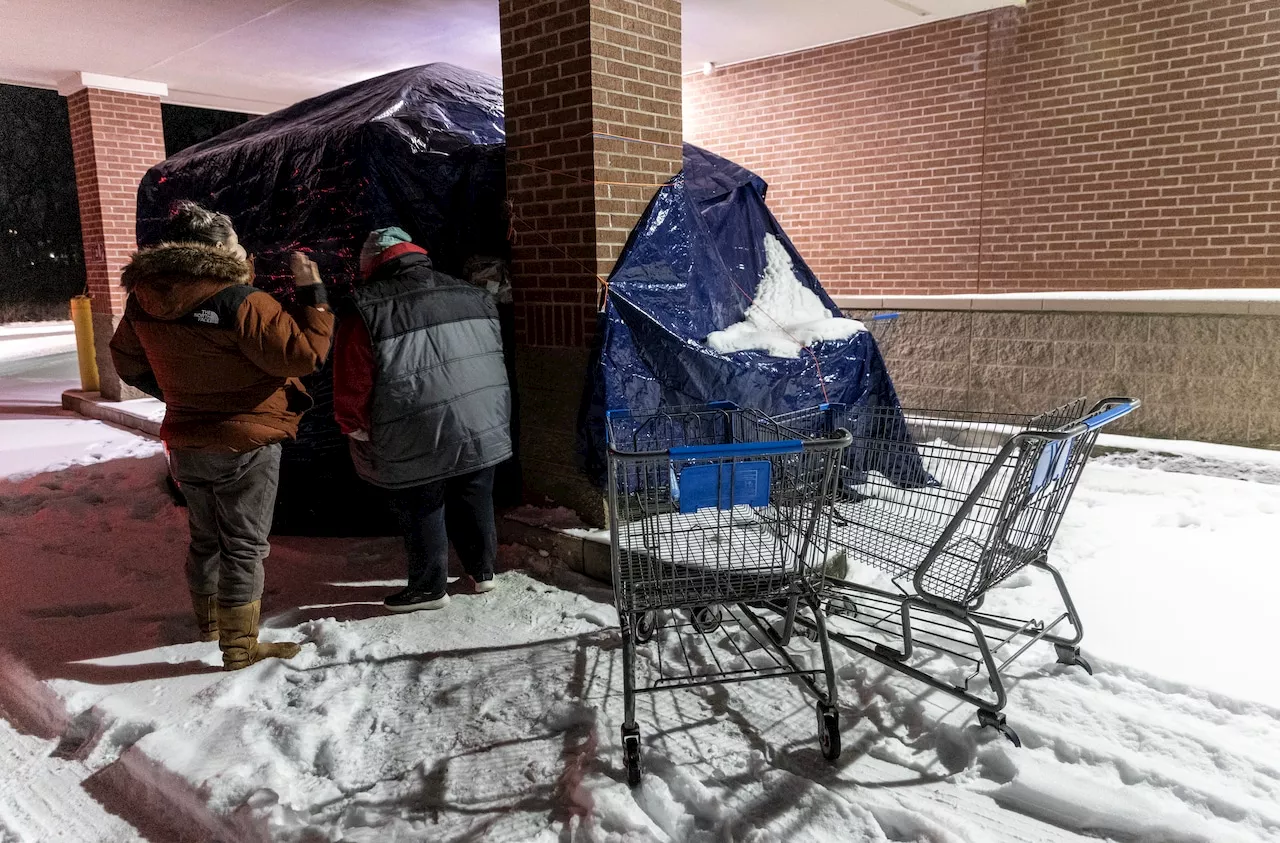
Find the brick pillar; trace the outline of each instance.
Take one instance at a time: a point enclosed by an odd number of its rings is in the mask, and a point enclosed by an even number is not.
[[[164,85],[79,73],[59,90],[67,97],[75,165],[87,281],[93,307],[95,340],[102,395],[112,401],[140,397],[140,393],[121,383],[109,358],[108,344],[124,308],[125,295],[119,285],[121,270],[136,247],[136,204],[138,185],[148,169],[165,158],[159,98],[167,92]]]
[[[601,516],[601,492],[592,489],[576,468],[576,419],[597,319],[599,278],[607,278],[638,217],[660,185],[681,169],[681,24],[679,0],[500,0],[501,33],[508,159],[507,184],[515,234],[511,269],[516,305],[523,462],[526,488],[534,502],[555,501],[596,520]]]

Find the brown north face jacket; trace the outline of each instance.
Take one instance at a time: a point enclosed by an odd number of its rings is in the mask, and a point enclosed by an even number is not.
[[[253,287],[251,265],[221,248],[199,244],[169,243],[139,251],[122,273],[122,284],[129,293],[126,311],[109,346],[117,370],[123,382],[164,400],[167,406],[160,436],[173,448],[242,452],[296,436],[301,415],[312,403],[298,378],[315,371],[329,352],[334,316],[326,310],[323,285],[298,287],[298,305],[286,309],[271,295]]]

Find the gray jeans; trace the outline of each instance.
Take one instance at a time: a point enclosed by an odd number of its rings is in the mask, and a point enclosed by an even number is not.
[[[264,585],[263,561],[270,551],[268,540],[278,487],[281,445],[275,444],[238,454],[174,449],[170,455],[172,471],[186,497],[189,520],[190,538],[187,573],[190,590],[195,594],[216,595],[220,604],[231,607],[247,604],[261,599]]]

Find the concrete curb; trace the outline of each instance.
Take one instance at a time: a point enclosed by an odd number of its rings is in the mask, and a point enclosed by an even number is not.
[[[610,544],[607,537],[601,538],[594,536],[595,531],[584,529],[565,529],[544,524],[532,523],[526,519],[508,514],[500,520],[500,538],[503,544],[518,544],[543,552],[560,561],[572,570],[607,585],[612,585]]]
[[[62,394],[62,406],[83,416],[107,422],[157,438],[160,436],[161,421],[151,417],[158,409],[163,410],[163,405],[153,399],[142,399],[131,401],[117,402],[104,399],[99,392],[86,392],[75,390],[68,390]]]

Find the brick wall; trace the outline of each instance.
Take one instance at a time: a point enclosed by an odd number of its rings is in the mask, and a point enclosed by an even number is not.
[[[514,234],[512,264],[519,344],[530,346],[583,346],[593,326],[596,293],[591,74],[590,7],[587,2],[561,3],[556,0],[505,0],[500,5],[508,161],[507,182]]]
[[[593,4],[591,23],[594,48],[592,61],[594,156],[596,186],[597,272],[607,278],[640,216],[658,188],[682,168],[682,123],[681,7],[679,0],[600,0]]]
[[[84,89],[67,97],[85,254],[86,274],[95,312],[122,314],[125,296],[119,285],[120,272],[136,248],[135,228],[137,187],[148,169],[165,158],[159,98],[97,89]]]
[[[680,3],[676,0],[500,0],[508,162],[507,181],[514,231],[512,276],[517,318],[519,399],[521,403],[521,451],[527,490],[535,503],[550,501],[573,507],[589,520],[601,520],[601,492],[592,488],[575,466],[576,414],[587,372],[588,353],[596,322],[600,280],[607,277],[637,219],[659,186],[681,168]]]
[[[1209,314],[1187,315],[1126,313],[907,311],[896,321],[877,329],[878,340],[905,406],[938,409],[1038,413],[1083,395],[1096,399],[1117,394],[1141,398],[1144,407],[1108,431],[1139,435],[1280,447],[1280,317]]]
[[[102,395],[114,401],[141,396],[138,392],[120,382],[107,347],[126,302],[119,275],[136,247],[136,198],[138,186],[146,171],[165,157],[159,97],[89,88],[67,95],[87,279],[94,315],[94,335]]]
[[[500,5],[508,156],[508,195],[512,205],[515,236],[513,252],[518,329],[521,344],[543,347],[584,347],[595,329],[598,279],[607,277],[636,220],[659,185],[680,169],[681,118],[680,5],[676,0],[506,0]]]
[[[1166,0],[1160,4],[1113,0],[1030,0],[1024,9],[1005,9],[685,77],[686,137],[751,167],[771,182],[770,205],[831,292],[921,293],[1280,285],[1280,202],[1275,141],[1280,128],[1280,16],[1274,3],[1255,0]]]

